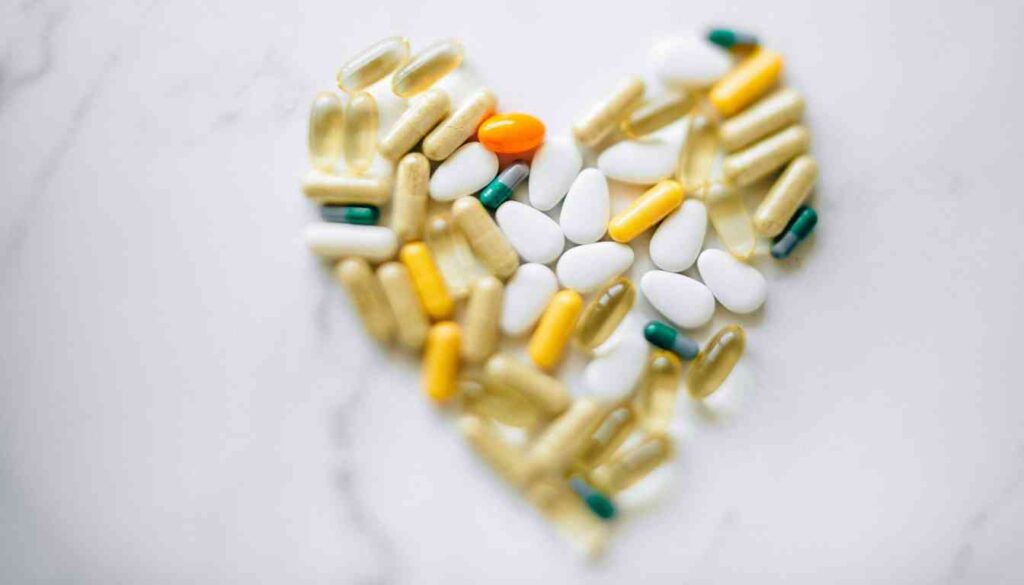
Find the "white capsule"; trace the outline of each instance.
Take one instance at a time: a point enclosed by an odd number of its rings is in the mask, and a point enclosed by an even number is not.
[[[527,263],[520,266],[506,284],[502,308],[501,329],[504,334],[511,336],[520,336],[530,331],[534,326],[558,288],[558,282],[554,273],[543,264]]]
[[[611,279],[625,272],[633,264],[634,252],[630,246],[613,242],[600,242],[576,247],[564,253],[556,265],[556,271],[559,281],[566,287],[582,293],[592,292]]]
[[[766,299],[767,287],[765,278],[757,269],[737,259],[728,253],[717,249],[709,249],[702,252],[696,263],[702,279],[716,299],[731,312],[742,314],[750,313],[760,308]]]
[[[532,206],[542,211],[550,210],[558,204],[566,194],[580,170],[583,162],[581,154],[574,142],[563,137],[546,140],[537,151],[532,159],[530,175],[528,181],[529,202]]]
[[[717,48],[695,34],[663,39],[653,46],[650,55],[650,62],[656,78],[666,86],[682,88],[702,88],[710,86],[732,68],[732,61],[728,53]]]
[[[559,222],[565,237],[576,244],[589,244],[599,241],[605,234],[610,217],[610,203],[607,179],[599,169],[584,169],[573,182],[562,206]]]
[[[641,278],[641,289],[645,297],[652,306],[677,326],[690,329],[700,327],[709,322],[714,314],[715,300],[710,290],[700,282],[684,275],[661,271],[650,271]]]
[[[661,222],[651,239],[649,250],[651,259],[658,268],[671,272],[680,272],[689,268],[696,260],[705,238],[708,218],[704,203],[695,199],[686,199],[681,206]]]
[[[629,317],[620,329],[620,333],[609,342],[600,348],[600,353],[588,363],[584,370],[584,389],[590,394],[601,398],[614,400],[623,396],[631,391],[642,375],[646,364],[650,346],[643,336],[643,324],[634,317]]]
[[[471,195],[482,189],[497,175],[499,164],[497,155],[483,147],[479,142],[472,142],[464,145],[458,149],[434,171],[429,184],[430,197],[436,201],[452,201],[462,196]]]
[[[507,201],[499,207],[495,215],[497,223],[518,253],[524,261],[545,264],[554,261],[563,251],[565,242],[562,232],[557,223],[543,213],[527,205],[514,201]]]
[[[597,161],[598,168],[609,178],[636,185],[652,185],[673,175],[678,164],[683,140],[682,124],[670,127],[671,133],[660,133],[638,140],[623,141],[602,152]]]
[[[383,261],[393,257],[397,249],[398,242],[394,231],[385,227],[322,222],[312,224],[306,227],[304,236],[308,248],[316,255],[328,258],[339,258],[349,256],[361,257],[371,261]]]

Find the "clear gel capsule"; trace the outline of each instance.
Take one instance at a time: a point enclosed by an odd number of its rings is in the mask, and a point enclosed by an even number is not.
[[[345,223],[363,225],[376,225],[379,219],[380,213],[378,208],[374,206],[352,205],[354,206],[334,205],[325,205],[320,207],[320,215],[323,220],[327,222],[338,223]]]
[[[719,142],[717,130],[713,122],[709,118],[701,116],[692,116],[687,133],[686,139],[681,153],[676,175],[677,179],[684,185],[689,192],[700,195],[706,193],[711,183],[711,178],[718,152]]]
[[[341,67],[337,75],[337,82],[340,89],[349,93],[353,93],[369,86],[383,78],[408,61],[410,52],[408,40],[402,37],[391,37],[378,42],[359,53]]]
[[[452,297],[458,301],[468,296],[472,283],[487,273],[475,258],[463,233],[457,227],[449,213],[441,213],[430,217],[426,223],[425,232],[425,242],[431,251]]]
[[[699,346],[694,340],[683,334],[669,324],[657,320],[648,322],[644,329],[644,335],[646,340],[657,347],[674,353],[682,359],[691,360],[695,358],[699,352]]]
[[[808,150],[810,143],[810,134],[803,125],[791,126],[725,158],[722,164],[722,171],[725,179],[735,185],[742,186],[749,185],[781,168],[789,162]]]
[[[630,111],[640,103],[644,96],[645,86],[643,81],[638,77],[632,77],[622,82],[613,93],[596,103],[573,125],[573,132],[576,139],[586,147],[592,147],[596,145],[612,131],[620,121],[628,115]]]
[[[529,167],[525,162],[517,161],[497,175],[479,194],[479,198],[482,204],[491,211],[495,211],[503,203],[511,198],[515,189],[529,174]]]
[[[744,31],[726,28],[713,28],[708,31],[707,39],[712,43],[726,49],[730,49],[739,46],[755,46],[759,44],[758,38],[754,34]]]
[[[460,374],[459,383],[459,392],[462,398],[463,409],[468,413],[515,427],[534,427],[546,417],[528,398],[500,384],[493,383],[480,371]]]
[[[737,324],[730,324],[718,331],[709,341],[694,361],[689,366],[686,377],[687,388],[692,397],[699,399],[703,399],[715,392],[732,371],[734,367],[741,357],[745,347],[745,334],[743,328]]]
[[[314,168],[326,172],[333,172],[336,164],[340,158],[343,144],[344,108],[340,97],[330,92],[321,92],[314,97],[310,112],[308,142],[310,161]]]
[[[629,403],[622,403],[610,409],[604,417],[589,434],[584,441],[576,461],[576,467],[584,471],[588,471],[604,463],[626,440],[635,428],[638,416]]]
[[[346,290],[366,330],[379,341],[388,342],[393,337],[396,325],[395,320],[381,284],[365,260],[358,258],[349,258],[337,264],[334,275]]]
[[[570,486],[573,490],[584,502],[587,506],[595,515],[603,520],[609,520],[615,517],[616,513],[616,509],[611,499],[607,496],[594,488],[581,477],[577,476],[570,479]]]
[[[534,482],[526,491],[526,497],[557,530],[564,538],[589,556],[594,557],[602,553],[606,546],[609,538],[609,531],[605,522],[595,516],[572,490],[563,478],[551,476],[542,478]]]
[[[655,433],[667,430],[675,411],[675,404],[681,378],[681,363],[675,354],[664,350],[655,350],[649,355],[643,376],[636,390],[636,402],[642,424],[650,432]]]
[[[793,217],[783,232],[773,242],[770,252],[775,259],[783,259],[788,257],[798,244],[808,237],[818,222],[818,216],[815,210],[808,206],[802,206]]]
[[[696,99],[693,93],[687,92],[666,94],[643,104],[621,123],[620,129],[628,138],[637,139],[663,128],[680,119],[690,112],[696,103]]]
[[[459,41],[447,40],[433,44],[414,56],[411,60],[396,72],[392,78],[392,89],[395,94],[404,98],[409,98],[427,90],[443,77],[455,70],[462,62],[464,55],[463,45]]]
[[[361,174],[368,169],[376,152],[379,118],[377,103],[371,94],[364,92],[359,92],[351,97],[346,107],[346,123],[344,127],[344,134],[343,147],[346,166],[346,170],[354,174]]]
[[[773,185],[757,209],[753,217],[754,228],[759,234],[770,237],[776,236],[784,230],[789,220],[808,197],[818,175],[818,165],[812,157],[804,155],[792,161]]]
[[[638,444],[619,453],[605,464],[593,470],[589,475],[591,485],[609,495],[613,495],[631,486],[669,459],[672,453],[672,444],[670,439],[663,435],[653,435],[646,438]]]
[[[729,153],[747,146],[799,121],[804,113],[804,100],[794,89],[783,89],[765,98],[745,111],[727,120],[721,124],[719,132],[723,146]]]
[[[492,276],[486,276],[477,280],[473,285],[467,306],[465,318],[464,341],[462,348],[462,357],[467,363],[474,364],[482,362],[496,352],[500,336],[499,324],[501,318],[504,287],[501,281]]]
[[[502,279],[508,278],[519,267],[519,256],[505,235],[477,199],[471,196],[463,196],[455,201],[452,206],[452,213],[456,223],[465,236],[476,257],[495,275]]]
[[[576,329],[575,338],[578,343],[585,348],[592,350],[606,341],[616,329],[634,305],[636,297],[636,290],[631,280],[624,276],[620,276],[611,281],[596,293],[593,299],[583,310]]]
[[[746,259],[753,255],[756,245],[756,238],[751,217],[740,193],[733,189],[722,185],[713,185],[705,198],[705,203],[707,207],[708,217],[720,239],[732,255],[740,259]]]

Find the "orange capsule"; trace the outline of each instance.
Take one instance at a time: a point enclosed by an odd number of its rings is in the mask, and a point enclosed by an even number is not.
[[[490,151],[500,154],[522,153],[536,148],[543,142],[545,134],[545,127],[539,119],[528,114],[521,113],[497,114],[485,120],[478,129],[478,138],[481,144]]]

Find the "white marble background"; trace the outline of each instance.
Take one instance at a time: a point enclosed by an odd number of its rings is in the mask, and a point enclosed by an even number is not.
[[[1019,2],[631,2],[605,7],[557,2],[111,2],[4,0],[0,9],[0,583],[623,583],[1020,583],[1024,578],[1024,394],[1019,376],[1024,278],[1020,252],[1024,13]],[[819,232],[790,270],[770,270],[770,299],[762,314],[749,321],[751,391],[715,417],[686,419],[675,480],[667,494],[625,518],[604,561],[587,564],[485,470],[418,392],[415,362],[377,348],[359,334],[343,294],[304,250],[299,234],[314,212],[300,194],[308,102],[348,54],[387,34],[407,33],[418,46],[439,37],[458,36],[507,108],[534,111],[556,132],[617,77],[638,68],[653,36],[718,21],[754,28],[787,56],[790,82],[808,94],[816,152],[822,164]]]

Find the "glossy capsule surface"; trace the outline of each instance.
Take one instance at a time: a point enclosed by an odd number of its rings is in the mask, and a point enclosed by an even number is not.
[[[667,429],[673,417],[682,374],[681,362],[674,353],[664,350],[655,350],[649,355],[643,375],[636,390],[636,402],[642,424],[649,432],[660,432]]]
[[[737,186],[749,185],[778,170],[789,162],[807,151],[810,145],[810,135],[806,127],[799,125],[791,126],[725,158],[722,164],[722,171],[726,180]]]
[[[459,428],[465,439],[478,454],[482,458],[509,483],[515,486],[521,485],[525,480],[523,457],[521,450],[509,443],[503,438],[495,427],[484,418],[476,415],[464,415],[459,422]]]
[[[395,331],[395,320],[380,283],[366,261],[360,258],[348,258],[339,263],[335,270],[335,276],[345,289],[367,331],[380,342],[389,342]]]
[[[595,515],[575,493],[564,479],[556,476],[548,476],[536,480],[526,489],[526,497],[539,511],[547,521],[551,523],[565,539],[589,556],[595,557],[603,552],[609,539],[608,524]]]
[[[629,403],[622,403],[610,409],[585,439],[580,449],[576,463],[578,468],[588,471],[600,465],[613,455],[631,434],[636,425],[637,415]]]
[[[686,384],[689,392],[695,399],[702,399],[706,398],[716,391],[732,371],[736,364],[742,356],[745,346],[745,333],[742,327],[736,324],[730,324],[718,331],[707,343],[695,360],[690,364],[686,376]]]
[[[542,369],[552,369],[560,362],[567,344],[573,332],[583,304],[582,296],[575,291],[566,289],[555,294],[542,316],[529,342],[528,353],[535,364]]]
[[[425,393],[436,402],[443,402],[448,400],[456,394],[458,387],[459,357],[461,342],[461,331],[459,325],[450,321],[446,321],[435,324],[430,328],[427,339],[423,362],[423,385]]]
[[[756,239],[751,216],[739,191],[735,189],[721,185],[714,185],[704,197],[709,219],[720,239],[732,255],[740,259],[746,259],[753,255],[756,245]]]
[[[361,174],[368,169],[376,152],[379,118],[377,103],[371,94],[363,91],[351,96],[346,107],[346,123],[344,127],[343,149],[346,167],[346,171],[355,174]]]
[[[723,48],[728,49],[738,46],[755,46],[759,44],[758,39],[754,34],[748,32],[726,28],[713,28],[708,31],[708,41]]]
[[[398,164],[396,174],[392,215],[392,228],[402,243],[423,239],[428,203],[428,193],[430,170],[429,161],[421,153],[411,153],[404,156]]]
[[[618,123],[630,113],[643,99],[645,88],[643,80],[638,77],[632,77],[620,83],[613,92],[596,103],[573,125],[573,134],[580,143],[587,147],[593,147],[612,132]]]
[[[798,245],[811,234],[818,221],[818,216],[815,210],[808,206],[803,206],[798,210],[781,235],[776,237],[770,250],[772,257],[779,259],[783,259],[789,256]]]
[[[410,51],[408,40],[397,36],[388,38],[378,42],[359,53],[341,67],[337,75],[337,82],[340,89],[350,93],[356,92],[373,84],[401,66],[408,60]]]
[[[398,341],[407,348],[413,350],[419,350],[424,344],[429,327],[429,321],[406,266],[399,262],[392,261],[380,265],[376,272],[393,315],[395,316]]]
[[[670,439],[663,435],[653,435],[647,437],[639,443],[614,456],[610,461],[589,473],[590,484],[609,495],[613,495],[631,486],[668,460],[672,454],[672,445]]]
[[[432,89],[415,101],[398,119],[378,146],[378,150],[383,157],[392,160],[397,160],[408,152],[436,126],[448,113],[451,106],[451,101],[449,95],[441,89]]]
[[[464,55],[464,48],[460,42],[453,40],[447,40],[438,42],[426,48],[417,54],[396,72],[392,78],[392,89],[395,94],[404,98],[409,98],[430,89],[436,82],[456,69],[462,62]]]
[[[423,242],[413,242],[403,246],[399,253],[399,258],[408,269],[418,295],[428,315],[434,319],[444,319],[450,317],[454,310],[454,302],[447,290],[445,283],[429,250]]]
[[[339,96],[330,92],[322,92],[316,95],[311,105],[308,134],[308,146],[311,165],[316,169],[332,173],[340,158],[342,150],[344,125],[344,107]]]
[[[502,385],[492,383],[483,372],[460,372],[459,387],[464,411],[514,427],[533,427],[547,416],[538,407],[524,396]]]
[[[669,324],[655,320],[647,323],[644,329],[644,337],[650,343],[662,349],[672,352],[682,359],[691,360],[699,354],[699,346],[694,340],[683,334]]]
[[[523,113],[506,113],[495,115],[485,120],[480,126],[477,133],[478,139],[483,146],[493,152],[500,154],[510,154],[523,153],[534,149],[543,142],[545,134],[545,126],[539,119],[531,115]]]
[[[610,498],[593,487],[582,478],[577,476],[570,479],[570,486],[573,490],[584,502],[595,515],[603,520],[609,520],[615,517],[616,513],[616,509],[614,504]]]
[[[637,139],[663,128],[680,119],[692,110],[697,101],[693,93],[687,92],[680,92],[666,94],[643,104],[634,111],[621,123],[620,128],[625,136],[632,139]]]
[[[519,256],[505,235],[479,201],[473,196],[465,196],[456,200],[452,206],[452,213],[456,223],[466,238],[476,257],[496,276],[502,279],[508,278],[519,267]]]
[[[592,350],[605,342],[618,327],[635,303],[636,295],[636,289],[631,280],[624,276],[620,276],[611,281],[599,290],[583,310],[576,329],[575,338],[578,343],[585,348]]]
[[[497,98],[491,90],[483,88],[473,94],[449,116],[425,137],[422,143],[422,150],[424,155],[431,160],[439,161],[447,158],[460,146],[473,136],[482,122],[493,114],[497,105]]]
[[[776,83],[781,75],[783,64],[781,55],[773,51],[765,49],[758,49],[728,73],[713,86],[708,96],[711,103],[722,117],[729,117],[737,113],[767,93]]]
[[[380,213],[379,209],[374,206],[356,205],[349,206],[341,205],[325,205],[320,207],[320,215],[323,220],[327,222],[338,223],[345,223],[361,225],[376,225],[379,219]]]
[[[521,161],[517,161],[499,173],[479,194],[479,198],[482,204],[491,211],[495,211],[502,204],[511,198],[515,189],[529,174],[529,166]]]
[[[588,433],[599,420],[602,413],[601,405],[590,399],[582,398],[576,400],[566,411],[548,425],[535,441],[527,453],[526,464],[530,475],[534,477],[562,472],[573,462]]]
[[[792,89],[783,89],[763,99],[743,112],[721,123],[719,133],[723,147],[729,152],[736,151],[795,123],[801,119],[804,111],[804,100],[798,92]]]
[[[691,193],[703,194],[707,192],[712,181],[712,174],[718,153],[719,141],[717,129],[714,124],[709,118],[701,116],[694,116],[689,125],[685,142],[680,155],[676,176],[686,187]]]
[[[523,397],[538,408],[547,416],[555,416],[566,410],[571,402],[571,398],[565,386],[561,381],[546,374],[532,365],[522,362],[502,353],[497,353],[485,363],[484,376],[488,386],[504,388]]]
[[[781,233],[785,228],[789,220],[808,197],[818,175],[818,165],[812,157],[805,154],[792,161],[773,185],[755,212],[753,218],[754,229],[763,236],[773,237]]]
[[[449,213],[441,213],[432,216],[427,220],[425,228],[425,241],[432,254],[453,299],[460,300],[468,296],[472,282],[488,273],[477,261],[463,233],[455,224],[453,219]]]
[[[684,190],[682,184],[673,180],[663,180],[655,185],[634,201],[624,210],[612,218],[608,226],[608,232],[612,239],[621,243],[627,243],[655,225],[680,205],[684,197]]]
[[[504,287],[501,281],[492,276],[485,276],[474,283],[470,294],[465,317],[464,340],[462,347],[462,356],[464,361],[471,364],[483,362],[496,351],[500,338],[499,324],[501,317]]]

